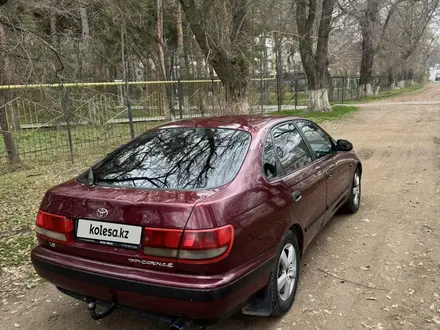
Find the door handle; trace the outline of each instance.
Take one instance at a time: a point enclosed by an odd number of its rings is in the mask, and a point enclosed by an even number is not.
[[[333,175],[332,174],[332,170],[337,166],[333,164],[326,170],[326,175],[327,179],[331,179]]]
[[[300,201],[302,198],[302,194],[300,193],[302,192],[296,191],[292,193],[292,196],[293,200],[295,203]]]

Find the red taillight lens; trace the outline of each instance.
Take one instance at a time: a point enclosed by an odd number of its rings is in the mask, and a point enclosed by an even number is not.
[[[154,247],[161,248],[173,248],[175,249],[179,247],[180,240],[182,232],[181,230],[162,230],[146,228],[144,231],[144,246]]]
[[[182,249],[204,249],[217,248],[227,246],[231,243],[231,241],[233,234],[233,230],[232,226],[229,226],[216,229],[201,231],[193,231],[189,230],[185,231],[184,238],[182,244]]]
[[[36,231],[38,235],[43,237],[51,241],[54,241],[65,244],[70,244],[74,241],[73,226],[73,221],[62,216],[55,215],[40,211],[39,210],[36,219]]]
[[[176,258],[179,245],[182,233],[182,230],[175,230],[159,229],[145,228],[144,231],[143,246],[143,250],[144,254],[157,257]]]
[[[229,225],[224,227],[206,230],[188,230],[184,231],[180,230],[155,229],[145,228],[144,233],[143,250],[145,255],[157,257],[174,258],[178,257],[179,262],[192,263],[204,263],[217,261],[225,257],[229,252],[233,244],[234,232],[233,227]]]

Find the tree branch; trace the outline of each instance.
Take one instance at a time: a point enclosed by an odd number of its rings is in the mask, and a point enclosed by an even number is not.
[[[213,61],[218,61],[218,58],[223,55],[222,51],[217,45],[217,43],[213,42],[210,37],[206,34],[205,30],[207,25],[205,19],[203,19],[204,15],[197,6],[194,0],[179,0],[185,13],[186,17],[190,24],[190,26],[199,45],[205,56]]]
[[[59,74],[59,72],[63,71],[65,67],[63,62],[62,59],[63,55],[49,43],[45,40],[36,34],[31,31],[28,30],[9,23],[4,22],[0,22],[0,24],[2,24],[14,30],[29,34],[31,35],[37,39],[54,53],[57,58],[58,61],[61,66],[60,68],[56,68],[55,72],[58,79],[60,79]]]

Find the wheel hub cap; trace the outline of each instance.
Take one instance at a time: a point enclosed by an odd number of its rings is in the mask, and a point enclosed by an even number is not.
[[[353,184],[353,191],[352,189],[353,201],[356,206],[359,202],[360,198],[360,177],[358,173],[356,173],[354,177]]]
[[[284,248],[280,256],[278,267],[278,271],[277,278],[278,282],[277,284],[279,297],[284,301],[287,301],[291,296],[296,283],[297,269],[296,251],[292,244],[288,243]]]

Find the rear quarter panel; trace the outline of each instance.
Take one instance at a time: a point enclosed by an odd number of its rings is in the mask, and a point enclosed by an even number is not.
[[[178,265],[178,267],[190,272],[201,272],[214,274],[238,267],[272,250],[272,255],[276,253],[278,244],[286,231],[292,224],[293,219],[292,206],[292,199],[284,183],[268,184],[263,176],[261,156],[262,150],[261,136],[255,136],[247,157],[239,174],[236,178],[227,188],[223,189],[210,199],[197,204],[190,217],[186,229],[195,229],[219,227],[229,224],[233,225],[235,231],[234,244],[228,257],[216,263],[204,265]]]

